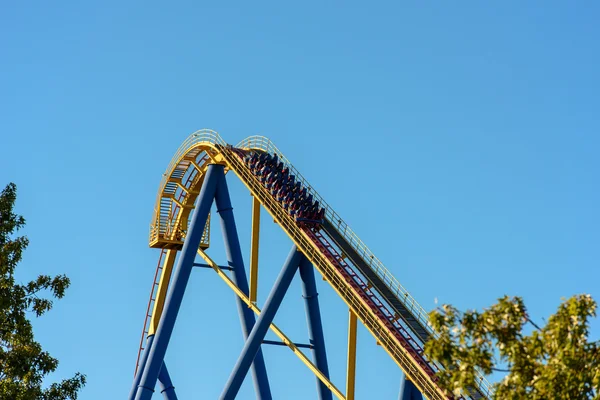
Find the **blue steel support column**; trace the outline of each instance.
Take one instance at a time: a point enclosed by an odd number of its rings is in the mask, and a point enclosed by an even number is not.
[[[320,371],[329,379],[329,374],[327,358],[325,347],[324,337],[317,291],[313,267],[309,260],[303,255],[300,263],[299,270],[302,281],[303,298],[305,299],[305,307],[306,311],[309,336],[309,341],[313,346],[312,352],[315,364]],[[317,378],[317,387],[320,400],[332,400],[332,392]]]
[[[130,400],[134,400],[136,395],[137,389],[144,371],[153,341],[155,335],[150,335],[147,339],[146,345],[138,366],[137,371],[135,375],[133,383],[128,399]]]
[[[163,360],[163,364],[159,373],[158,380],[162,395],[165,400],[178,400],[169,374],[166,365]]]
[[[182,302],[184,293],[192,271],[193,265],[212,203],[215,195],[218,177],[224,174],[224,165],[209,165],[196,205],[190,226],[179,258],[173,273],[172,281],[166,298],[163,312],[155,335],[154,342],[150,349],[148,360],[137,390],[136,400],[150,400],[152,396],[164,358],[178,312]]]
[[[412,381],[408,380],[404,374],[401,383],[400,393],[399,400],[424,400],[422,395]]]
[[[270,293],[255,325],[250,333],[238,360],[230,376],[220,397],[221,400],[234,400],[240,388],[253,360],[260,348],[262,342],[290,284],[297,269],[302,255],[294,245]]]
[[[247,277],[245,271],[243,258],[240,245],[232,207],[225,175],[223,174],[219,179],[216,192],[215,199],[217,211],[220,216],[225,248],[229,266],[233,269],[232,281],[249,297],[249,287]],[[272,399],[266,368],[262,351],[259,348],[252,365],[252,373],[255,390],[258,399],[263,400],[268,400]],[[251,309],[237,296],[235,296],[244,338],[246,340],[255,324],[255,316]]]

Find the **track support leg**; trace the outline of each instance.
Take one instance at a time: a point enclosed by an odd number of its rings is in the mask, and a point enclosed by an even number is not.
[[[213,164],[208,166],[207,173],[198,198],[190,226],[176,267],[173,273],[172,283],[169,288],[162,316],[158,325],[153,344],[149,349],[149,356],[137,389],[136,400],[150,400],[152,396],[170,339],[176,318],[183,299],[184,292],[190,277],[194,261],[215,194],[219,176],[224,176],[224,165]]]
[[[399,400],[424,400],[422,395],[412,381],[408,380],[404,374],[401,382],[400,395]]]
[[[159,373],[158,380],[162,395],[165,400],[178,400],[169,374],[166,365],[163,360],[163,364]]]
[[[329,373],[322,323],[319,304],[313,265],[310,262],[303,254],[299,268],[300,276],[302,280],[303,297],[305,301],[309,339],[309,343],[313,346],[312,350],[314,363],[320,371],[329,379]],[[317,388],[320,400],[332,400],[332,392],[317,378]]]
[[[138,366],[137,372],[136,372],[131,390],[128,399],[130,400],[134,400],[136,395],[137,390],[147,363],[148,356],[150,352],[153,343],[154,335],[151,335],[147,337],[146,345]]]
[[[245,295],[249,296],[249,290],[247,278],[232,207],[225,175],[223,173],[219,178],[215,198],[218,213],[220,217],[226,253],[229,265],[233,270],[232,280]],[[259,347],[252,364],[252,373],[257,399],[262,400],[269,400],[272,398],[264,358],[261,350]],[[249,335],[255,324],[256,319],[252,310],[237,296],[235,295],[244,338],[247,340]]]
[[[250,265],[250,293],[249,295],[250,301],[256,304],[257,298],[258,272],[259,239],[260,233],[260,217],[261,205],[259,200],[253,196],[252,199],[252,221],[251,242]]]
[[[349,310],[348,344],[347,367],[346,390],[346,400],[355,400],[355,384],[356,362],[356,353],[357,331],[357,317],[352,310]]]
[[[259,350],[262,342],[290,284],[299,265],[302,255],[294,245],[267,299],[264,307],[245,344],[240,356],[230,376],[220,397],[221,400],[234,400],[240,388],[252,362]]]

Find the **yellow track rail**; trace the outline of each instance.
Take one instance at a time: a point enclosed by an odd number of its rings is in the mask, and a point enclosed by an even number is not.
[[[150,247],[181,249],[192,210],[200,189],[207,166],[211,163],[225,164],[227,171],[232,170],[310,261],[408,377],[426,397],[433,400],[446,399],[451,396],[444,392],[418,363],[374,311],[305,233],[254,176],[240,159],[214,131],[202,130],[193,134],[182,144],[172,160],[161,182],[150,232]],[[326,210],[326,218],[335,225],[338,230],[369,265],[426,329],[428,334],[434,334],[429,327],[427,314],[348,226],[318,194],[306,180],[268,139],[255,136],[246,139],[235,147],[245,149],[254,149],[278,155],[296,177],[313,195]],[[481,376],[478,383],[479,394],[472,398],[491,398],[491,393],[488,383]],[[208,226],[205,240],[208,244]]]

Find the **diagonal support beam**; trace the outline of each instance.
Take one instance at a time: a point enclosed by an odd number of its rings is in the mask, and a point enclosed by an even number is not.
[[[302,285],[303,297],[305,301],[309,339],[312,348],[313,360],[322,373],[329,378],[329,372],[321,317],[313,265],[310,262],[303,254],[299,267],[300,276],[302,281]],[[332,400],[332,392],[317,378],[317,387],[320,400]]]
[[[158,379],[161,392],[165,400],[178,400],[177,396],[165,363],[163,360],[163,364],[159,373]]]
[[[342,392],[327,378],[293,342],[290,338],[286,335],[273,323],[271,323],[270,328],[273,333],[297,356],[334,395],[338,400],[345,400],[346,398]],[[209,265],[210,265],[217,274],[234,292],[255,314],[260,315],[261,311],[254,303],[250,302],[249,297],[242,292],[208,255],[203,250],[199,249],[198,253],[205,261]]]
[[[223,173],[219,178],[215,196],[217,211],[220,217],[226,253],[229,267],[233,269],[232,277],[235,284],[248,296],[249,292],[248,282],[244,267],[244,263],[236,226],[231,202],[225,176]],[[272,397],[263,355],[259,346],[252,363],[252,375],[256,394],[259,400],[271,400]],[[255,318],[254,314],[244,303],[241,299],[236,296],[236,301],[242,328],[244,339],[248,340],[249,335],[255,324]]]
[[[234,400],[241,386],[251,364],[258,352],[262,342],[291,282],[295,273],[299,266],[302,255],[294,245],[266,301],[265,306],[258,319],[255,325],[250,333],[239,358],[230,376],[220,397],[221,400]]]
[[[173,274],[172,283],[169,287],[162,316],[159,322],[152,346],[148,347],[149,355],[138,386],[135,400],[150,400],[152,396],[173,330],[176,318],[182,302],[185,289],[189,280],[197,250],[200,244],[205,224],[214,198],[219,177],[224,175],[224,166],[213,164],[208,166],[206,174],[192,219],[191,225],[186,236],[182,251]]]

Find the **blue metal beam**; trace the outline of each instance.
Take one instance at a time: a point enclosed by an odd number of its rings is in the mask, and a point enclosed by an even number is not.
[[[165,400],[178,400],[169,374],[166,365],[163,360],[163,364],[159,373],[158,380],[162,395]]]
[[[150,335],[152,336],[147,337],[147,340],[145,348],[140,360],[134,379],[132,387],[129,395],[128,400],[134,400],[136,395],[137,389],[144,371],[153,341],[155,335]]]
[[[323,330],[315,278],[313,266],[307,258],[303,255],[300,263],[299,270],[302,283],[303,298],[305,299],[305,306],[307,317],[309,339],[309,343],[314,346],[312,348],[313,358],[318,369],[329,379],[329,373]],[[332,392],[317,378],[317,388],[320,400],[332,400]]]
[[[220,397],[221,400],[234,400],[240,388],[252,362],[259,350],[262,342],[290,284],[299,265],[302,255],[294,245],[270,293],[255,325],[250,333],[239,358],[230,376]]]
[[[155,336],[153,345],[149,349],[149,356],[140,381],[135,400],[150,400],[152,396],[173,330],[176,318],[183,299],[184,292],[190,277],[197,251],[199,247],[203,232],[214,198],[219,177],[224,175],[224,165],[213,164],[208,166],[207,172],[198,198],[190,226],[179,258],[176,265],[165,303],[164,309]]]
[[[231,202],[225,176],[224,174],[219,177],[215,198],[218,213],[220,217],[225,248],[229,267],[233,270],[232,280],[245,295],[249,296],[249,287],[245,269]],[[252,373],[255,390],[258,400],[268,400],[272,399],[264,358],[260,346],[255,354],[252,366]],[[247,340],[249,335],[255,324],[255,316],[251,309],[237,296],[235,296],[244,339]]]
[[[422,395],[412,381],[408,380],[404,374],[401,383],[400,393],[399,400],[424,400]]]

